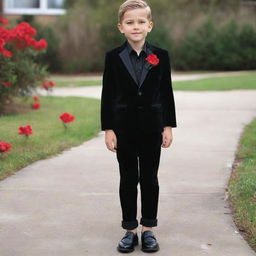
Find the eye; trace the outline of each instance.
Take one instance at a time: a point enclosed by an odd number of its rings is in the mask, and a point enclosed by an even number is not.
[[[127,22],[127,24],[132,24],[132,22]]]
[[[140,21],[140,23],[145,23],[145,21]]]

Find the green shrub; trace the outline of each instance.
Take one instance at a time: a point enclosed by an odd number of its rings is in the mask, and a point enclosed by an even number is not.
[[[147,38],[151,43],[163,48],[170,50],[172,58],[172,68],[180,70],[200,69],[205,70],[224,70],[255,69],[255,26],[252,14],[240,4],[240,0],[229,0],[225,1],[217,0],[204,1],[204,0],[193,1],[183,0],[184,1],[176,0],[171,1],[165,0],[150,0],[148,2],[152,9],[154,28]],[[57,32],[60,39],[60,53],[62,66],[61,70],[70,73],[98,71],[102,71],[104,63],[104,55],[106,51],[118,46],[125,40],[124,36],[117,30],[117,12],[122,1],[110,0],[66,0],[67,14],[60,17],[54,27]],[[242,25],[246,22],[253,24],[251,25]]]
[[[73,3],[72,8],[67,10],[67,14],[60,17],[55,25],[56,27],[57,35],[60,40],[59,48],[62,67],[62,71],[68,73],[77,73],[94,71],[98,71],[102,69],[102,63],[104,59],[102,49],[99,47],[100,43],[100,30],[101,24],[99,21],[100,8],[98,8],[99,1],[81,0]],[[105,15],[104,19],[108,22]]]
[[[241,70],[256,69],[256,30],[253,26],[248,24],[240,26],[237,24],[235,20],[231,20],[226,24],[218,28],[213,22],[212,20],[209,20],[195,31],[187,34],[182,41],[174,46],[173,50],[174,58],[174,68],[182,70],[195,70],[199,69],[204,70]]]

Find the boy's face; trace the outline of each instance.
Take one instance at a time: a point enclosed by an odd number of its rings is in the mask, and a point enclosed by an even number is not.
[[[147,35],[147,33],[151,31],[153,26],[153,22],[149,21],[147,17],[147,10],[143,8],[138,8],[136,9],[129,10],[124,13],[124,15],[121,24],[119,22],[118,27],[119,31],[124,34],[127,39],[135,43],[142,42],[144,41]]]

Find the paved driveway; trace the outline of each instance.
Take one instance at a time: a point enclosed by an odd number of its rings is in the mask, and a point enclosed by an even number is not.
[[[256,116],[256,91],[245,91],[238,90],[218,92],[174,92],[177,110],[177,128],[173,129],[174,139],[172,146],[162,150],[159,172],[160,193],[158,219],[158,227],[154,229],[160,245],[158,255],[165,256],[251,256],[256,255],[238,233],[225,198],[225,190],[231,171],[231,167],[240,134],[244,126]],[[85,256],[120,255],[116,250],[117,243],[125,232],[121,227],[121,211],[118,194],[119,174],[115,153],[108,151],[104,144],[104,133],[100,132],[98,136],[53,158],[39,161],[29,166],[0,182],[0,256]],[[65,91],[65,95],[99,97],[100,93],[99,87],[86,87]],[[140,218],[140,193],[138,193],[138,218]],[[138,246],[133,255],[143,255]],[[63,92],[56,90],[54,94],[64,96]]]

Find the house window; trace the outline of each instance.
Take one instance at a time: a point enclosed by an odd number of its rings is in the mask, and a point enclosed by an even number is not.
[[[39,8],[40,6],[39,0],[19,0],[17,1],[13,0],[8,0],[10,1],[7,0],[7,7],[10,8]]]
[[[48,0],[47,2],[48,8],[58,8],[56,9],[61,8],[62,8],[64,3],[64,1],[62,0]]]
[[[4,13],[7,14],[23,14],[38,15],[42,14],[47,15],[52,15],[65,14],[66,10],[63,8],[64,2],[64,0],[4,0]]]

